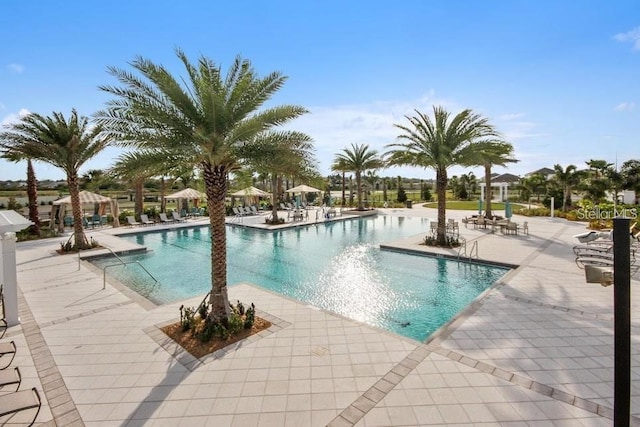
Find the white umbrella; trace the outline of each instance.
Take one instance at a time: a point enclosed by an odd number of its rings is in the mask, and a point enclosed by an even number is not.
[[[186,188],[179,191],[166,196],[165,195],[165,199],[177,200],[180,199],[187,199],[191,200],[196,199],[203,199],[205,195],[198,191],[191,188]]]
[[[79,192],[79,197],[80,203],[84,204],[87,203],[107,203],[111,201],[111,198],[94,193],[84,190]],[[53,202],[54,205],[71,204],[71,196],[69,195]]]
[[[231,194],[232,196],[241,197],[247,196],[260,197],[267,197],[271,194],[255,187],[251,186],[244,189],[235,192]]]
[[[297,186],[286,190],[286,192],[291,193],[320,193],[323,191],[307,185],[299,185]]]
[[[119,224],[118,216],[119,214],[119,208],[117,200],[88,191],[84,190],[79,192],[79,200],[81,204],[101,204],[100,211],[104,211],[108,203],[110,207],[111,213],[114,218],[113,226],[118,228]],[[64,205],[71,204],[71,196],[69,195],[53,202],[54,205],[60,205],[60,209],[58,212],[59,226],[62,231],[64,226],[63,221],[64,214],[66,209]]]

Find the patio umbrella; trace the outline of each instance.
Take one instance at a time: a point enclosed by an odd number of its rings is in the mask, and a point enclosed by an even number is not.
[[[165,199],[170,200],[178,200],[177,206],[179,206],[182,204],[179,200],[194,200],[194,205],[197,206],[199,200],[205,198],[204,194],[194,189],[190,188],[186,188],[175,193],[165,196]]]
[[[285,191],[291,193],[320,193],[323,191],[316,188],[306,185],[300,185],[296,186]]]
[[[232,195],[230,196],[241,197],[251,201],[249,202],[245,201],[245,203],[250,204],[258,204],[258,197],[267,197],[271,196],[271,193],[266,192],[262,190],[252,186],[243,189],[230,194]]]
[[[204,194],[194,189],[190,188],[186,188],[175,193],[165,196],[165,199],[169,199],[174,200],[182,199],[195,200],[204,198]]]
[[[267,197],[271,194],[255,187],[251,186],[244,189],[235,192],[231,194],[232,196],[241,197]]]
[[[114,218],[113,226],[118,228],[119,224],[118,218],[119,212],[117,200],[88,191],[84,190],[79,192],[79,199],[81,204],[100,204],[99,212],[106,212],[106,206],[109,205],[111,213]],[[54,205],[60,205],[60,210],[58,211],[59,227],[62,232],[64,228],[63,219],[67,204],[71,204],[71,196],[69,195],[53,202]]]
[[[322,190],[306,185],[303,184],[286,190],[287,193],[301,193],[302,197],[306,193],[322,193]]]

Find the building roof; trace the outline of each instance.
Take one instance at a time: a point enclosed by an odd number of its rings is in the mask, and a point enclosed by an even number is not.
[[[520,181],[520,177],[516,175],[508,173],[504,173],[494,178],[492,178],[492,182],[497,183],[504,182],[508,183],[512,183]]]
[[[526,174],[527,177],[538,174],[547,177],[547,176],[555,174],[555,170],[545,167],[542,168]]]

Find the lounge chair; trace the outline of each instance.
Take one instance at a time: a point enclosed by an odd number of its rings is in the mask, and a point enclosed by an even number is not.
[[[186,221],[186,217],[181,217],[178,213],[177,211],[172,211],[172,216],[174,220],[174,222],[184,222]]]
[[[35,386],[33,389],[13,392],[0,396],[0,417],[31,409],[38,408],[32,420],[28,425],[32,427],[41,409],[41,398]],[[5,420],[2,425],[7,421]]]
[[[149,220],[148,215],[144,214],[141,214],[140,217],[141,223],[146,226],[147,225],[153,225],[156,223],[153,221]]]
[[[245,215],[254,215],[254,212],[248,207],[242,207],[244,208],[240,208],[244,210]]]
[[[127,222],[130,227],[134,226],[138,226],[142,225],[141,223],[136,221],[134,216],[126,216]]]
[[[175,221],[172,219],[167,218],[166,213],[160,213],[159,216],[161,223],[165,223],[164,224],[168,223],[172,223]]]
[[[16,390],[17,392],[21,383],[21,375],[20,371],[18,367],[14,367],[14,369],[7,369],[0,371],[0,387],[4,387],[4,386],[16,384]],[[6,390],[2,390],[3,392]]]
[[[9,342],[4,342],[0,343],[0,360],[6,356],[10,356],[10,360],[6,363],[4,365],[1,369],[6,369],[13,361],[15,357],[16,353],[16,346],[14,340]]]
[[[92,227],[101,226],[102,224],[102,219],[100,215],[98,214],[94,214],[92,217],[91,223]]]
[[[250,206],[250,207],[252,214],[257,215],[259,215],[259,212],[256,206],[254,205]]]
[[[244,216],[244,211],[242,211],[237,207],[232,207],[233,212],[234,212],[236,217],[240,217]]]
[[[280,206],[281,210],[288,210],[286,211],[290,210],[290,208],[286,206],[285,205],[284,203],[280,203]]]
[[[74,224],[74,220],[72,216],[65,216],[63,219],[64,226],[68,227],[72,227]]]

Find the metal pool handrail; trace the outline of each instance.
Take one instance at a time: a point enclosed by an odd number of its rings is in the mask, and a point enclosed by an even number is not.
[[[110,264],[103,267],[103,290],[106,289],[106,268],[113,267],[122,265],[126,266],[132,264],[136,264],[140,266],[154,281],[154,283],[158,283],[158,280],[145,268],[143,264],[138,261],[132,261],[126,262],[119,257],[111,248],[105,247],[110,253],[116,257],[120,263],[116,264]]]

